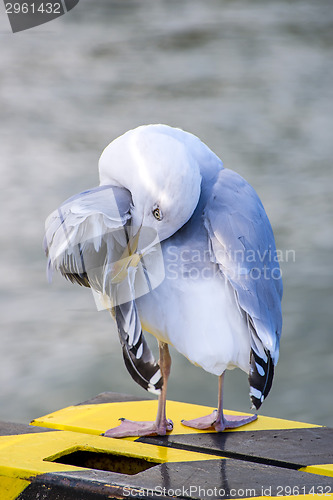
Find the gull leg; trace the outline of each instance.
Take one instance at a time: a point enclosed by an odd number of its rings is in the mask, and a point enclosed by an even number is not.
[[[209,415],[191,420],[181,420],[183,425],[197,429],[204,430],[210,429],[219,432],[223,431],[226,429],[239,427],[243,425],[247,424],[257,419],[257,415],[243,416],[237,416],[231,415],[225,416],[223,412],[223,388],[224,372],[219,378],[219,385],[218,408],[219,409],[215,410]]]
[[[159,362],[161,371],[163,378],[163,386],[159,395],[157,416],[155,422],[143,421],[139,422],[121,418],[121,424],[114,428],[107,430],[103,435],[107,437],[117,438],[133,436],[164,435],[168,432],[172,431],[173,427],[173,422],[169,419],[166,418],[166,399],[168,378],[170,373],[171,362],[171,358],[169,353],[168,344],[159,341],[159,348],[160,358]]]

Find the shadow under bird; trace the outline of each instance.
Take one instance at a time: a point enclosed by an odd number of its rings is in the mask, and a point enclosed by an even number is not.
[[[225,370],[238,367],[248,374],[252,404],[258,410],[270,390],[278,357],[282,323],[281,306],[282,282],[272,229],[262,204],[254,189],[238,174],[224,167],[220,159],[194,135],[165,125],[146,125],[129,131],[109,144],[102,154],[99,163],[100,186],[73,196],[50,215],[46,222],[45,248],[48,258],[48,272],[50,280],[54,269],[71,281],[91,288],[99,308],[109,309],[116,323],[127,369],[134,380],[147,390],[159,394],[157,417],[154,422],[138,422],[122,419],[120,425],[105,432],[105,436],[113,437],[163,435],[172,430],[173,423],[166,415],[166,395],[171,363],[168,345],[172,346],[194,364],[219,377],[218,408],[211,415],[181,422],[187,427],[220,431],[244,425],[254,420],[257,416],[232,416],[223,414],[223,381]],[[159,345],[159,364],[154,358],[144,338],[143,329],[155,336]]]

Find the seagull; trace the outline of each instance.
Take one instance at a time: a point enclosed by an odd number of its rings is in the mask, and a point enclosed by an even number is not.
[[[47,271],[50,281],[55,270],[72,282],[91,288],[99,309],[108,309],[116,323],[125,364],[132,378],[145,389],[159,395],[156,421],[144,422],[122,419],[120,425],[105,432],[106,437],[162,435],[173,430],[173,423],[166,415],[166,399],[171,360],[168,345],[172,346],[192,363],[219,378],[218,407],[209,415],[191,420],[183,420],[181,424],[196,429],[207,429],[219,432],[244,425],[256,419],[257,415],[226,415],[223,410],[223,384],[225,372],[237,367],[248,374],[252,407],[258,410],[271,388],[275,366],[278,360],[282,321],[281,307],[282,281],[273,232],[264,208],[254,189],[237,173],[224,167],[221,160],[195,135],[166,125],[152,123],[130,130],[110,143],[103,152],[99,161],[100,185],[76,195],[66,201],[47,218],[44,244],[48,260]],[[159,363],[154,358],[142,332],[148,332],[157,338],[159,348]]]

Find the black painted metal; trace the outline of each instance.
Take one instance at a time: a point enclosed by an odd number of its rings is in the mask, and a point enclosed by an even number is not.
[[[190,499],[199,498],[203,500],[255,497],[265,495],[282,496],[292,492],[300,494],[310,493],[314,491],[320,492],[322,487],[332,492],[332,478],[290,470],[277,468],[261,464],[249,464],[241,461],[229,459],[220,460],[177,463],[168,463],[159,465],[134,476],[126,476],[115,473],[96,471],[46,474],[36,477],[31,485],[21,493],[18,500],[30,500],[38,498],[53,500],[124,498],[169,498],[173,497]]]
[[[46,432],[50,432],[55,430],[42,427],[30,426],[25,424],[0,421],[0,436],[4,436],[15,435],[35,433]]]
[[[333,429],[324,427],[280,430],[249,431],[236,432],[210,433],[175,435],[170,435],[163,437],[149,437],[137,439],[138,441],[162,446],[168,446],[186,450],[231,457],[236,459],[294,469],[298,469],[308,465],[326,464],[333,463]]]
[[[149,399],[147,397],[139,397],[121,393],[109,392],[104,392],[97,395],[97,396],[86,401],[81,403],[78,403],[76,406],[92,404],[112,403],[116,402],[135,401],[141,401]]]

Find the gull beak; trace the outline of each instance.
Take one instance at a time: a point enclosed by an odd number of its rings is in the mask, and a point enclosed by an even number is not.
[[[112,266],[111,281],[112,284],[118,284],[122,282],[127,276],[128,270],[131,267],[136,268],[143,256],[142,252],[138,252],[138,245],[142,224],[134,235],[129,238],[127,245],[123,252],[121,256]]]

